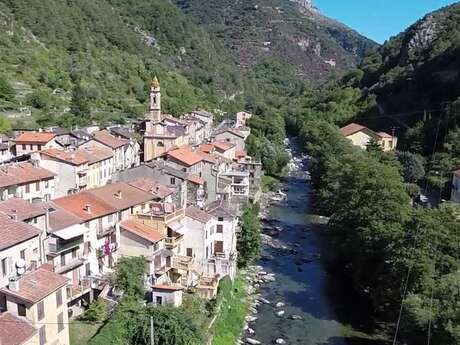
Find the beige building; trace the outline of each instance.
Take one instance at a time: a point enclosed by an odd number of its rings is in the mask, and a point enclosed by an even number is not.
[[[236,150],[244,150],[245,148],[245,142],[247,135],[241,131],[233,128],[227,128],[216,133],[214,137],[215,141],[218,142],[225,142],[233,144],[236,146]]]
[[[371,140],[375,140],[381,147],[383,151],[391,151],[396,149],[397,143],[397,137],[388,134],[384,132],[375,132],[368,128],[364,126],[354,123],[352,123],[340,129],[341,134],[346,138],[350,140],[354,146],[357,146],[363,149],[366,149]]]
[[[16,155],[19,156],[26,154],[29,154],[36,151],[40,151],[44,149],[55,148],[62,148],[62,146],[56,142],[56,134],[49,132],[31,132],[24,132],[17,137],[16,137],[15,141]]]
[[[27,319],[37,330],[38,336],[38,341],[37,345],[53,344],[60,345],[69,345],[69,339],[68,314],[67,303],[67,287],[68,279],[47,269],[41,267],[33,271],[17,277],[15,280],[10,280],[8,287],[0,289],[0,298],[2,298],[7,311],[15,317]]]

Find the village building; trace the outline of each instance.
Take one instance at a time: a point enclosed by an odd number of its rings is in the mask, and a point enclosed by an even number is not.
[[[41,167],[51,171],[59,177],[59,183],[56,184],[55,195],[57,197],[73,194],[81,190],[84,190],[88,185],[88,164],[90,160],[89,154],[82,152],[82,150],[69,150],[65,151],[60,149],[47,149],[33,154],[33,159],[37,159]]]
[[[56,344],[69,345],[69,329],[67,301],[67,287],[68,279],[42,267],[37,268],[39,269],[17,276],[14,280],[10,279],[9,285],[0,290],[0,298],[7,312],[15,317],[23,320],[27,320],[38,330],[38,341],[34,344]],[[29,328],[27,328],[27,334],[32,334]]]
[[[1,212],[0,215],[0,287],[7,286],[10,278],[16,276],[18,268],[23,271],[29,270],[38,267],[41,263],[41,231],[33,226],[24,222],[20,221]],[[0,300],[0,308],[4,309]]]
[[[0,212],[6,215],[12,219],[16,221],[24,222],[31,225],[44,232],[47,228],[46,219],[46,208],[44,203],[40,202],[31,203],[23,199],[17,198],[12,198],[4,201],[0,201]]]
[[[236,120],[235,127],[238,128],[245,127],[247,126],[247,122],[252,116],[252,114],[244,111],[243,111],[236,113]]]
[[[91,273],[90,254],[92,247],[90,240],[89,230],[82,224],[80,219],[52,202],[45,203],[47,214],[47,236],[44,242],[44,250],[46,257],[46,262],[54,272],[62,275],[68,278],[68,299],[69,315],[76,316],[82,313],[84,304],[91,300],[91,288],[90,281]]]
[[[202,123],[203,127],[203,139],[205,139],[201,142],[204,142],[211,139],[213,129],[214,115],[211,113],[207,111],[200,109],[198,109],[184,115],[185,118],[194,118],[198,120]],[[199,145],[199,142],[194,143]]]
[[[115,170],[114,166],[113,151],[108,148],[93,146],[86,146],[88,147],[79,148],[79,153],[88,160],[88,168],[86,174],[86,182],[84,178],[85,173],[81,176],[83,177],[82,182],[86,184],[86,188],[80,188],[83,189],[89,189],[101,187],[112,181],[112,177]]]
[[[84,225],[87,230],[83,237],[83,242],[88,242],[91,247],[88,257],[89,264],[88,269],[93,277],[97,276],[101,277],[105,274],[111,272],[117,260],[117,253],[119,242],[119,233],[117,225],[118,221],[118,210],[105,202],[95,195],[87,191],[83,191],[76,194],[56,199],[53,201],[57,206],[65,210],[80,219],[80,224]]]
[[[79,146],[82,148],[93,147],[107,148],[111,150],[113,155],[113,165],[114,171],[119,171],[134,166],[139,165],[140,161],[139,154],[140,148],[136,141],[119,138],[113,135],[106,130],[93,132],[93,138]]]
[[[376,132],[364,126],[354,123],[353,123],[341,128],[340,132],[343,136],[351,141],[354,146],[358,146],[362,149],[366,149],[370,142],[374,141],[380,145],[383,151],[391,151],[396,149],[397,143],[397,137],[391,135],[384,132]]]
[[[460,170],[457,170],[453,172],[452,182],[451,197],[451,201],[460,203]]]
[[[28,132],[24,132],[15,138],[15,145],[16,155],[19,156],[25,155],[37,151],[50,148],[63,148],[56,140],[56,134],[51,132],[45,132],[41,131],[37,132],[29,131]]]
[[[14,148],[14,141],[8,136],[4,134],[0,134],[0,163],[4,163],[10,161],[14,156],[13,150]]]
[[[30,201],[44,201],[51,200],[55,194],[55,174],[48,170],[40,167],[36,163],[22,162],[18,163],[11,163],[0,166],[0,200],[6,200],[15,197]]]
[[[183,146],[181,147],[167,152],[166,157],[166,161],[168,165],[189,174],[197,175],[201,177],[202,171],[202,163],[203,159],[200,155],[193,151],[187,146]]]
[[[241,131],[234,128],[227,128],[220,131],[217,131],[214,135],[214,140],[217,142],[225,142],[234,144],[236,146],[236,150],[244,150],[245,148],[245,142],[247,135],[246,135],[242,132]],[[235,153],[231,158],[233,159],[235,157]]]

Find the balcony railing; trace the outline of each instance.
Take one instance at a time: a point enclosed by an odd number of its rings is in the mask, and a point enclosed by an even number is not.
[[[101,227],[103,228],[98,228],[97,233],[97,238],[99,239],[103,237],[111,234],[115,232],[116,231],[116,227],[112,225],[113,226]]]
[[[172,259],[172,266],[175,270],[176,269],[187,271],[191,270],[192,266],[193,258],[185,256],[174,256]]]
[[[77,247],[81,244],[83,243],[83,236],[79,236],[71,240],[65,241],[56,239],[56,243],[48,243],[49,254],[56,255],[67,250],[69,250]]]
[[[70,260],[63,265],[56,267],[54,271],[59,274],[61,274],[72,270],[84,264],[85,258],[81,255],[79,255],[79,256]]]
[[[178,236],[180,237],[166,237],[165,242],[165,247],[168,249],[172,249],[178,246],[183,240],[183,236]]]

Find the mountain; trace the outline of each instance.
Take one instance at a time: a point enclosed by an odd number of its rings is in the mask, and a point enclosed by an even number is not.
[[[400,112],[430,109],[439,109],[444,102],[455,101],[460,95],[460,2],[429,14],[395,37],[389,40],[376,51],[365,58],[360,66],[363,76],[360,83],[360,87],[377,96],[379,102],[387,112]]]
[[[240,65],[246,68],[250,68],[267,59],[275,58],[289,63],[297,67],[301,76],[306,79],[315,80],[323,79],[333,74],[339,74],[356,65],[367,52],[378,46],[376,43],[360,35],[346,26],[324,16],[315,8],[311,0],[215,0],[211,1],[203,0],[173,0],[186,14],[223,41]]]
[[[90,109],[96,120],[121,120],[120,116],[139,116],[144,112],[149,80],[154,74],[158,75],[164,88],[164,111],[177,114],[199,106],[217,107],[243,89],[243,77],[237,65],[221,43],[188,18],[168,0],[82,0],[76,1],[42,0],[37,2],[25,0],[0,0],[0,107],[4,113],[17,115],[20,107],[28,106],[32,108],[32,117],[22,116],[30,126],[51,123],[59,117],[73,121],[72,116],[66,115],[72,106],[72,98],[76,94],[87,103],[86,110]],[[2,84],[7,91],[13,89],[13,96],[1,96]]]

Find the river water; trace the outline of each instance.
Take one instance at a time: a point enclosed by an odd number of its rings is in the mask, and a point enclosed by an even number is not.
[[[312,214],[311,186],[302,176],[308,168],[308,160],[303,160],[298,171],[288,178],[285,184],[287,191],[287,200],[271,206],[267,217],[268,221],[263,223],[267,226],[274,226],[281,230],[276,239],[293,251],[283,251],[264,244],[262,259],[259,263],[264,271],[276,274],[276,281],[261,287],[261,296],[270,301],[270,304],[262,304],[258,310],[258,319],[250,326],[256,331],[252,337],[264,344],[274,344],[276,339],[281,338],[289,345],[378,345],[385,344],[367,333],[369,314],[365,304],[351,291],[345,275],[328,264],[332,252],[318,218]],[[285,303],[282,307],[275,307],[277,302]],[[284,315],[278,316],[278,311],[284,311]]]

